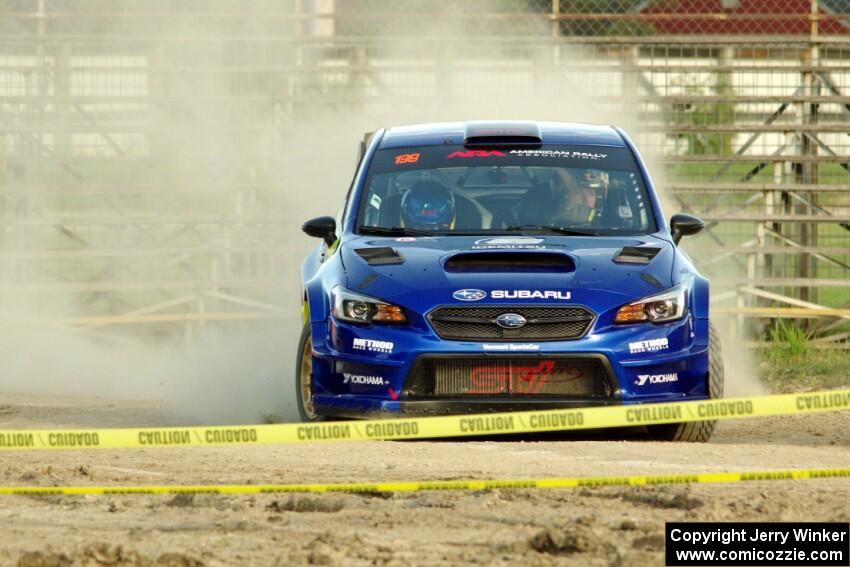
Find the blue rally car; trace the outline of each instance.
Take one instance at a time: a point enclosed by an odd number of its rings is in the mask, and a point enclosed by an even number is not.
[[[296,395],[302,418],[401,416],[646,403],[715,398],[722,395],[723,373],[718,337],[709,321],[709,284],[677,245],[682,237],[702,230],[702,220],[679,213],[667,226],[647,170],[629,137],[616,127],[544,122],[470,122],[408,126],[375,131],[362,142],[359,165],[339,215],[306,221],[302,230],[324,242],[309,254],[301,268],[304,327],[298,351]],[[648,427],[655,438],[706,442],[713,431],[714,421]]]

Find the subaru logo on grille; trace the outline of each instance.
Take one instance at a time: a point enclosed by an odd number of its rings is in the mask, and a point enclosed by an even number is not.
[[[487,294],[483,291],[478,289],[461,289],[463,290],[458,290],[453,293],[453,297],[458,300],[463,301],[477,301],[485,298]]]
[[[514,313],[506,313],[497,317],[496,322],[500,327],[507,329],[517,329],[523,327],[527,322],[526,318],[521,315]]]

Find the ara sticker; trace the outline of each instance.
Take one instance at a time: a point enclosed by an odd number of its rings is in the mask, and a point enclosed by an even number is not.
[[[506,157],[506,154],[497,150],[467,150],[465,151],[456,151],[448,155],[446,159],[461,158],[486,157]]]

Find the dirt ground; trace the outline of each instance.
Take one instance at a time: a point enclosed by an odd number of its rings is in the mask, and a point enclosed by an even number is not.
[[[663,565],[664,522],[686,520],[809,521],[850,521],[850,478],[718,485],[635,487],[551,490],[499,490],[484,492],[435,492],[362,495],[358,494],[225,496],[216,495],[48,497],[0,496],[0,565],[45,566],[110,565],[207,566],[230,565],[442,565],[446,564],[605,565]],[[378,442],[291,446],[41,452],[3,452],[0,464],[3,485],[367,482],[398,480],[624,475],[850,466],[850,412],[795,417],[782,417],[721,423],[713,442],[703,445],[654,443],[628,432],[573,436],[428,442]],[[157,403],[0,396],[0,429],[18,428],[175,425],[176,421]]]

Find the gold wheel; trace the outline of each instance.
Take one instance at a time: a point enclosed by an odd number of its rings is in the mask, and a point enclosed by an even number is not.
[[[310,421],[317,420],[319,416],[315,413],[312,398],[312,342],[309,333],[303,342],[303,347],[300,354],[299,377],[299,388],[302,408],[305,418]]]

